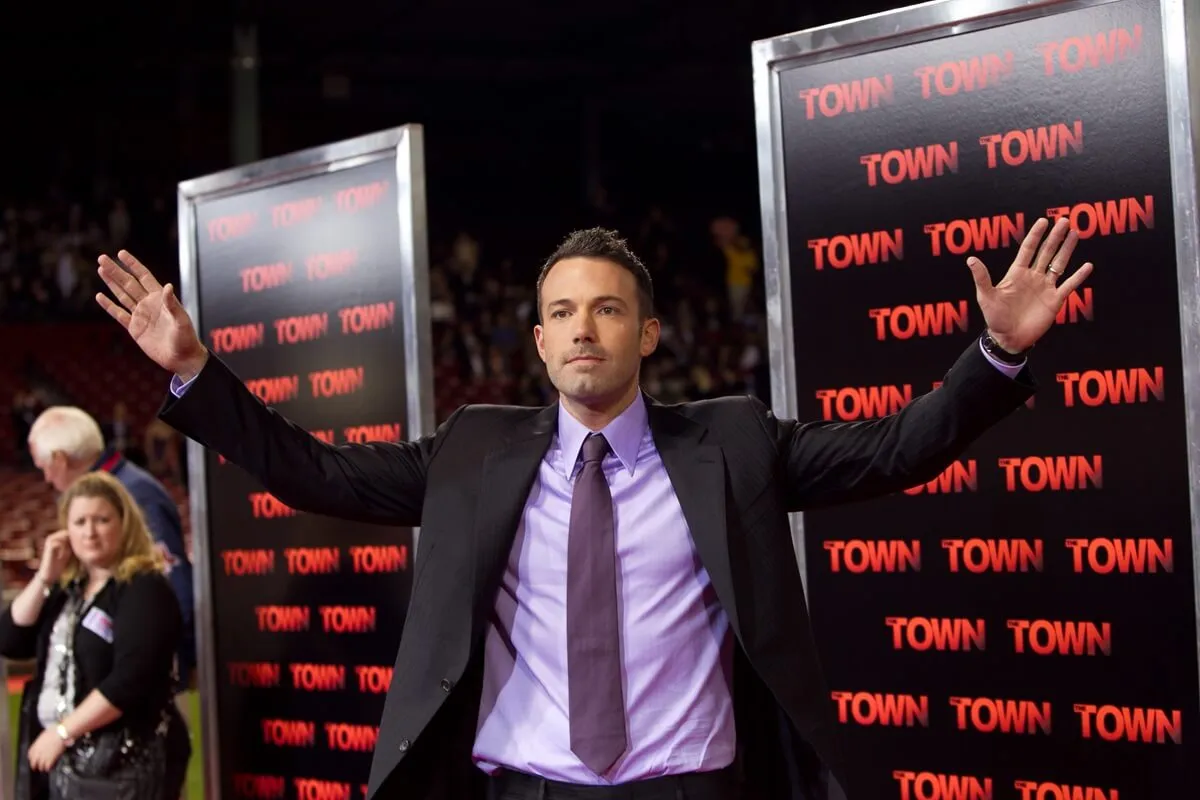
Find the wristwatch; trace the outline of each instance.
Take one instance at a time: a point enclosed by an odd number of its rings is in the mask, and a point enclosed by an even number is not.
[[[70,747],[74,745],[75,741],[70,735],[64,724],[58,723],[55,728],[55,731],[66,747]]]
[[[1028,348],[1018,353],[1013,353],[1004,349],[994,340],[989,331],[985,330],[981,337],[981,344],[984,350],[990,355],[999,361],[1012,366],[1017,366],[1022,364],[1026,358],[1031,348]]]

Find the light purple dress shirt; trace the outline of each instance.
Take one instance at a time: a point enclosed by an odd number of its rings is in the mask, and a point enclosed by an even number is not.
[[[612,450],[602,464],[613,498],[617,559],[620,640],[629,746],[605,776],[593,774],[571,751],[568,712],[566,605],[567,547],[573,482],[579,471],[579,454],[588,430],[559,406],[557,432],[543,460],[522,516],[486,635],[483,694],[473,758],[486,772],[502,766],[556,780],[582,784],[618,783],[664,775],[717,769],[732,763],[735,743],[731,687],[732,641],[728,622],[695,549],[680,506],[650,432],[645,401],[641,395],[602,431]]]
[[[485,646],[484,685],[473,756],[479,767],[490,773],[502,767],[578,784],[611,784],[665,775],[718,769],[733,763],[735,743],[731,680],[734,645],[728,622],[694,546],[680,506],[650,432],[644,398],[640,396],[602,431],[613,450],[603,462],[613,498],[618,568],[618,596],[628,740],[628,750],[603,777],[581,764],[570,748],[567,687],[566,600],[567,545],[573,481],[579,470],[579,454],[588,430],[559,406],[558,428],[530,491],[488,627]],[[980,346],[981,352],[1000,371],[1012,378],[1024,367],[999,363]],[[181,397],[189,384],[171,379],[171,393]]]

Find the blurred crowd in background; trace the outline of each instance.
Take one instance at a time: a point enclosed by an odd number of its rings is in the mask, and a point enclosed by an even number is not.
[[[25,441],[31,423],[46,406],[60,404],[80,405],[100,421],[108,442],[183,494],[186,472],[183,441],[155,417],[166,382],[96,305],[96,255],[128,247],[165,281],[179,281],[175,200],[168,192],[145,192],[128,198],[93,180],[91,185],[59,185],[40,197],[0,201],[0,324],[7,333],[0,361],[0,391],[11,398],[11,414],[0,422],[0,463],[34,480]],[[721,216],[678,221],[668,209],[653,207],[624,215],[602,204],[587,215],[589,222],[619,229],[649,269],[655,282],[656,311],[664,326],[659,351],[645,364],[642,379],[645,392],[664,404],[745,392],[770,401],[760,251],[736,219]],[[514,263],[501,234],[484,237],[461,231],[432,246],[430,277],[436,412],[439,422],[461,404],[475,402],[544,405],[556,399],[529,332],[537,320],[534,283],[540,263]],[[22,521],[0,524],[0,548],[13,531],[31,534],[27,546],[36,546],[41,536]],[[548,254],[558,242],[548,239],[544,248]]]

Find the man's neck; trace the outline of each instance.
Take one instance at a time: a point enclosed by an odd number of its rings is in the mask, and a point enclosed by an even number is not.
[[[118,454],[115,450],[107,448],[89,459],[85,458],[70,465],[72,482],[79,477],[89,472],[100,470],[105,467],[108,462],[114,461]]]
[[[70,459],[67,466],[67,484],[69,485],[82,476],[101,467],[103,459],[110,455],[113,451],[107,448],[91,456],[86,456],[76,459]]]
[[[66,477],[68,487],[85,474],[92,470],[94,462],[89,462],[85,464],[81,463],[73,463],[68,465]]]
[[[617,400],[611,401],[584,402],[561,396],[559,401],[568,414],[591,431],[595,432],[603,429],[617,417],[626,410],[639,395],[639,385],[635,382]]]

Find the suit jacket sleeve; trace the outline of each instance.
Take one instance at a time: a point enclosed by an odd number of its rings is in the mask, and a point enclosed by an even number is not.
[[[158,416],[182,434],[217,452],[258,479],[266,490],[293,509],[358,521],[412,527],[420,525],[428,463],[436,451],[441,432],[450,427],[459,414],[452,415],[437,432],[413,442],[331,445],[323,442],[260,401],[216,355],[211,356],[181,398],[169,394]]]
[[[821,422],[803,423],[777,419],[765,411],[768,433],[775,437],[784,473],[788,511],[795,511],[870,498],[906,489],[934,478],[954,461],[976,438],[1027,400],[1037,389],[1028,367],[1014,379],[1002,374],[983,354],[974,340],[947,374],[941,387],[915,399],[900,411],[880,419],[853,423]]]

